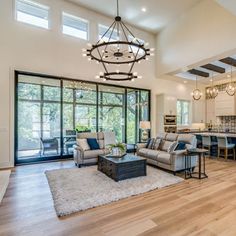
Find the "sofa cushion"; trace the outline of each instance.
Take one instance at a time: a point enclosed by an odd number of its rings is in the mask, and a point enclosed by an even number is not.
[[[88,138],[87,141],[90,148],[90,150],[96,150],[100,149],[100,147],[97,141],[97,139],[93,138]]]
[[[158,153],[157,160],[157,161],[165,164],[169,164],[170,166],[171,162],[171,154],[170,154],[166,152],[161,151]]]
[[[159,151],[146,148],[141,148],[138,153],[140,155],[150,159],[157,160],[157,158]]]
[[[93,138],[97,138],[97,133],[93,132],[86,132],[82,133],[77,133],[77,138],[82,139]]]
[[[183,142],[187,144],[193,144],[195,139],[196,139],[195,135],[189,134],[179,134],[177,141],[179,142]]]
[[[156,137],[156,138],[165,139],[165,138],[167,134],[168,133],[158,133]]]
[[[156,138],[153,144],[152,149],[157,150],[160,148],[161,143],[162,139],[158,138]]]
[[[168,133],[165,138],[165,140],[172,141],[176,141],[178,137],[178,134],[174,133]]]
[[[77,139],[77,144],[82,150],[87,151],[85,150],[90,150],[90,146],[88,144],[87,139]]]
[[[97,150],[89,150],[84,152],[84,159],[86,159],[97,158],[99,154],[100,155],[104,155],[105,153],[105,149],[99,149]]]
[[[162,142],[160,148],[161,151],[166,151],[167,152],[170,147],[171,146],[173,142],[165,140],[162,140]]]

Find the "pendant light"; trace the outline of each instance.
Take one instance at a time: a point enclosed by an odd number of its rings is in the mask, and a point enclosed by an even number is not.
[[[234,96],[236,91],[235,85],[234,84],[232,80],[233,78],[233,72],[232,67],[233,67],[231,63],[231,68],[230,79],[230,83],[227,85],[226,90],[227,94],[231,96]]]
[[[94,44],[88,44],[88,48],[83,50],[83,56],[87,57],[89,61],[95,61],[99,64],[100,62],[105,72],[101,72],[94,78],[106,80],[121,81],[132,81],[137,78],[143,78],[140,76],[138,76],[137,72],[132,72],[136,63],[139,63],[144,60],[148,60],[148,57],[153,55],[154,48],[147,48],[148,44],[135,37],[135,36],[123,21],[119,14],[119,2],[120,1],[116,0],[117,6],[117,13],[115,18],[113,22],[110,26],[104,33],[100,39]]]
[[[213,74],[212,72],[211,81],[211,87],[207,88],[206,92],[208,97],[213,99],[217,97],[215,96],[217,96],[219,91],[216,85],[215,87],[213,84]]]
[[[196,86],[192,93],[191,94],[194,100],[199,100],[202,96],[202,92],[198,89],[198,85],[197,81],[198,77],[196,75]]]

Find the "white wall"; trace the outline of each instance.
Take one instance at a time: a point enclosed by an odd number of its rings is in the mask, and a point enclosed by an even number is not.
[[[14,109],[13,105],[14,97],[14,69],[48,74],[86,80],[95,80],[94,77],[102,68],[95,63],[89,62],[81,56],[81,49],[86,46],[86,41],[81,40],[68,36],[62,35],[61,30],[61,13],[62,9],[69,13],[77,15],[90,21],[90,41],[93,42],[97,40],[97,24],[100,23],[107,25],[113,20],[96,13],[69,3],[59,0],[37,0],[51,7],[51,30],[46,30],[14,21],[14,0],[0,0],[0,28],[1,32],[0,43],[0,104],[1,111],[0,122],[0,168],[13,166],[14,160],[13,146],[14,144]],[[156,65],[155,58],[151,58],[148,62],[144,62],[138,66],[137,70],[144,78],[133,82],[128,82],[120,83],[123,85],[151,89],[152,93],[151,102],[152,100],[152,130],[153,136],[156,132],[156,94],[164,93],[176,96],[175,98],[191,100],[190,94],[193,88],[191,83],[186,84],[176,81],[172,76],[163,76],[160,78],[156,78],[155,73],[155,69]],[[133,32],[137,37],[149,42],[151,47],[155,46],[155,36],[149,33],[131,27]]]
[[[158,51],[157,56],[157,74],[160,75],[180,70],[189,66],[191,67],[200,63],[207,62],[227,56],[235,53],[236,47],[236,32],[235,28],[236,24],[236,16],[213,0],[203,0],[193,8],[177,19],[159,33],[157,40],[157,47]]]

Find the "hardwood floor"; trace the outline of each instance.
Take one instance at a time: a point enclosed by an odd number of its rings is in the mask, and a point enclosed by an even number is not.
[[[184,181],[179,184],[122,200],[114,203],[75,214],[60,219],[56,216],[51,195],[46,178],[44,174],[44,170],[63,168],[74,167],[73,161],[57,162],[17,167],[12,173],[8,189],[0,207],[0,235],[8,236],[31,235],[35,236],[40,235],[46,236],[51,235],[64,235],[68,236],[75,235],[90,235],[88,236],[110,235],[114,236],[119,235],[129,236],[136,235],[163,235],[167,236],[188,235],[236,235],[236,162],[232,161],[227,161],[207,160],[207,172],[210,178],[202,180],[197,180],[193,179]]]

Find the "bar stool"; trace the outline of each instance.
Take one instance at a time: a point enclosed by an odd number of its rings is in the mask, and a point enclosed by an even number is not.
[[[207,136],[209,135],[205,136],[203,134],[202,139],[202,147],[203,149],[207,149],[209,153],[209,158],[211,155],[211,150],[213,146],[217,146],[217,143],[216,142],[212,142],[211,140],[211,136]]]
[[[227,137],[217,137],[218,145],[218,159],[220,156],[220,152],[223,148],[224,152],[224,156],[227,161],[228,158],[228,150],[232,150],[233,159],[235,160],[235,144],[232,144],[228,143]]]

